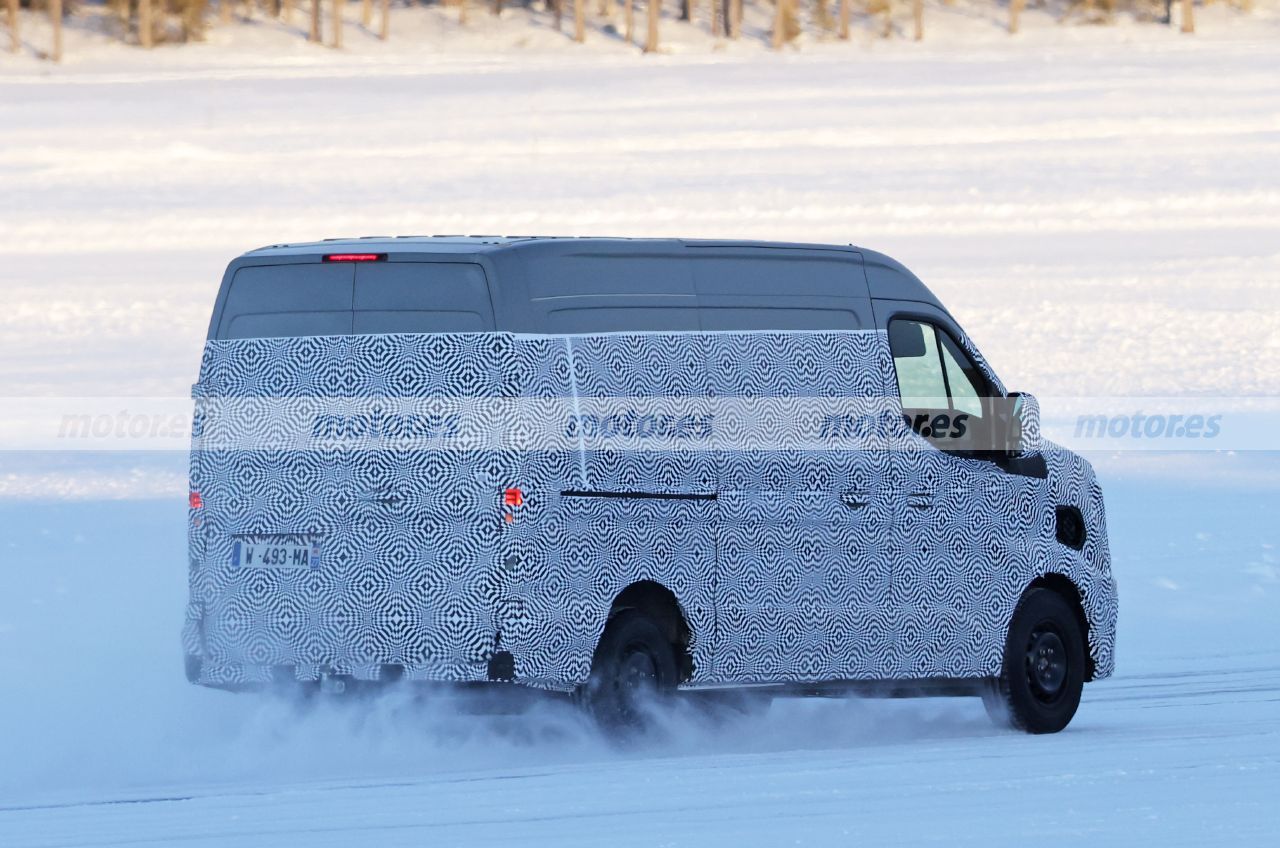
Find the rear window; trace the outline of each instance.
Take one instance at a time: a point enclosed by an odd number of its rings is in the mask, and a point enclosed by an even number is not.
[[[473,263],[317,263],[245,267],[236,272],[228,290],[215,337],[223,339],[352,334],[478,332],[493,330],[492,309],[483,269]]]

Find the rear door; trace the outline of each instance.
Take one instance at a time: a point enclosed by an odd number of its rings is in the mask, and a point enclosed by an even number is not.
[[[199,463],[208,529],[199,584],[205,610],[209,674],[252,679],[283,665],[305,680],[327,670],[372,679],[392,665],[426,679],[483,679],[493,635],[488,586],[496,559],[501,490],[511,474],[500,444],[502,398],[509,395],[510,336],[493,333],[492,309],[483,270],[468,263],[374,262],[306,264],[252,273],[253,297],[238,297],[239,273],[231,285],[219,326],[225,337],[208,342],[201,376],[202,393],[219,396],[221,414],[205,420],[208,448]],[[302,566],[289,560],[290,544],[315,551]],[[345,331],[321,335],[302,334],[344,325]],[[278,548],[274,561],[252,560]],[[250,330],[278,336],[244,338]]]

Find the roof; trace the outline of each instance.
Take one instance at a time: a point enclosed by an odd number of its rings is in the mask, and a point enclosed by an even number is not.
[[[849,245],[838,245],[761,241],[658,238],[585,237],[499,235],[432,235],[428,236],[372,236],[333,238],[318,241],[275,244],[248,251],[244,256],[284,256],[347,251],[426,253],[482,253],[513,247],[550,244],[600,247],[623,246],[715,248],[723,247],[790,249],[851,252],[862,250]]]

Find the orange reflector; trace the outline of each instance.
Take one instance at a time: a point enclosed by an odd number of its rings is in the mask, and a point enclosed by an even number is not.
[[[191,491],[189,495],[189,507],[192,509],[201,509],[203,505],[202,496],[198,491]]]
[[[507,488],[504,493],[504,506],[518,507],[523,505],[523,494],[521,488]]]

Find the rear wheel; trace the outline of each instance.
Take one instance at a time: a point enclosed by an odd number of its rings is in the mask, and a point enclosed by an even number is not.
[[[628,609],[609,621],[595,653],[591,675],[581,694],[585,706],[601,726],[610,731],[637,731],[647,728],[652,709],[673,693],[679,679],[674,650],[656,623],[637,611]]]
[[[1024,595],[1015,611],[1007,637],[1001,676],[990,682],[982,696],[989,715],[996,721],[1030,733],[1054,733],[1066,727],[1076,712],[1083,689],[1085,662],[1084,638],[1074,611],[1065,599],[1049,589],[1034,589]]]

